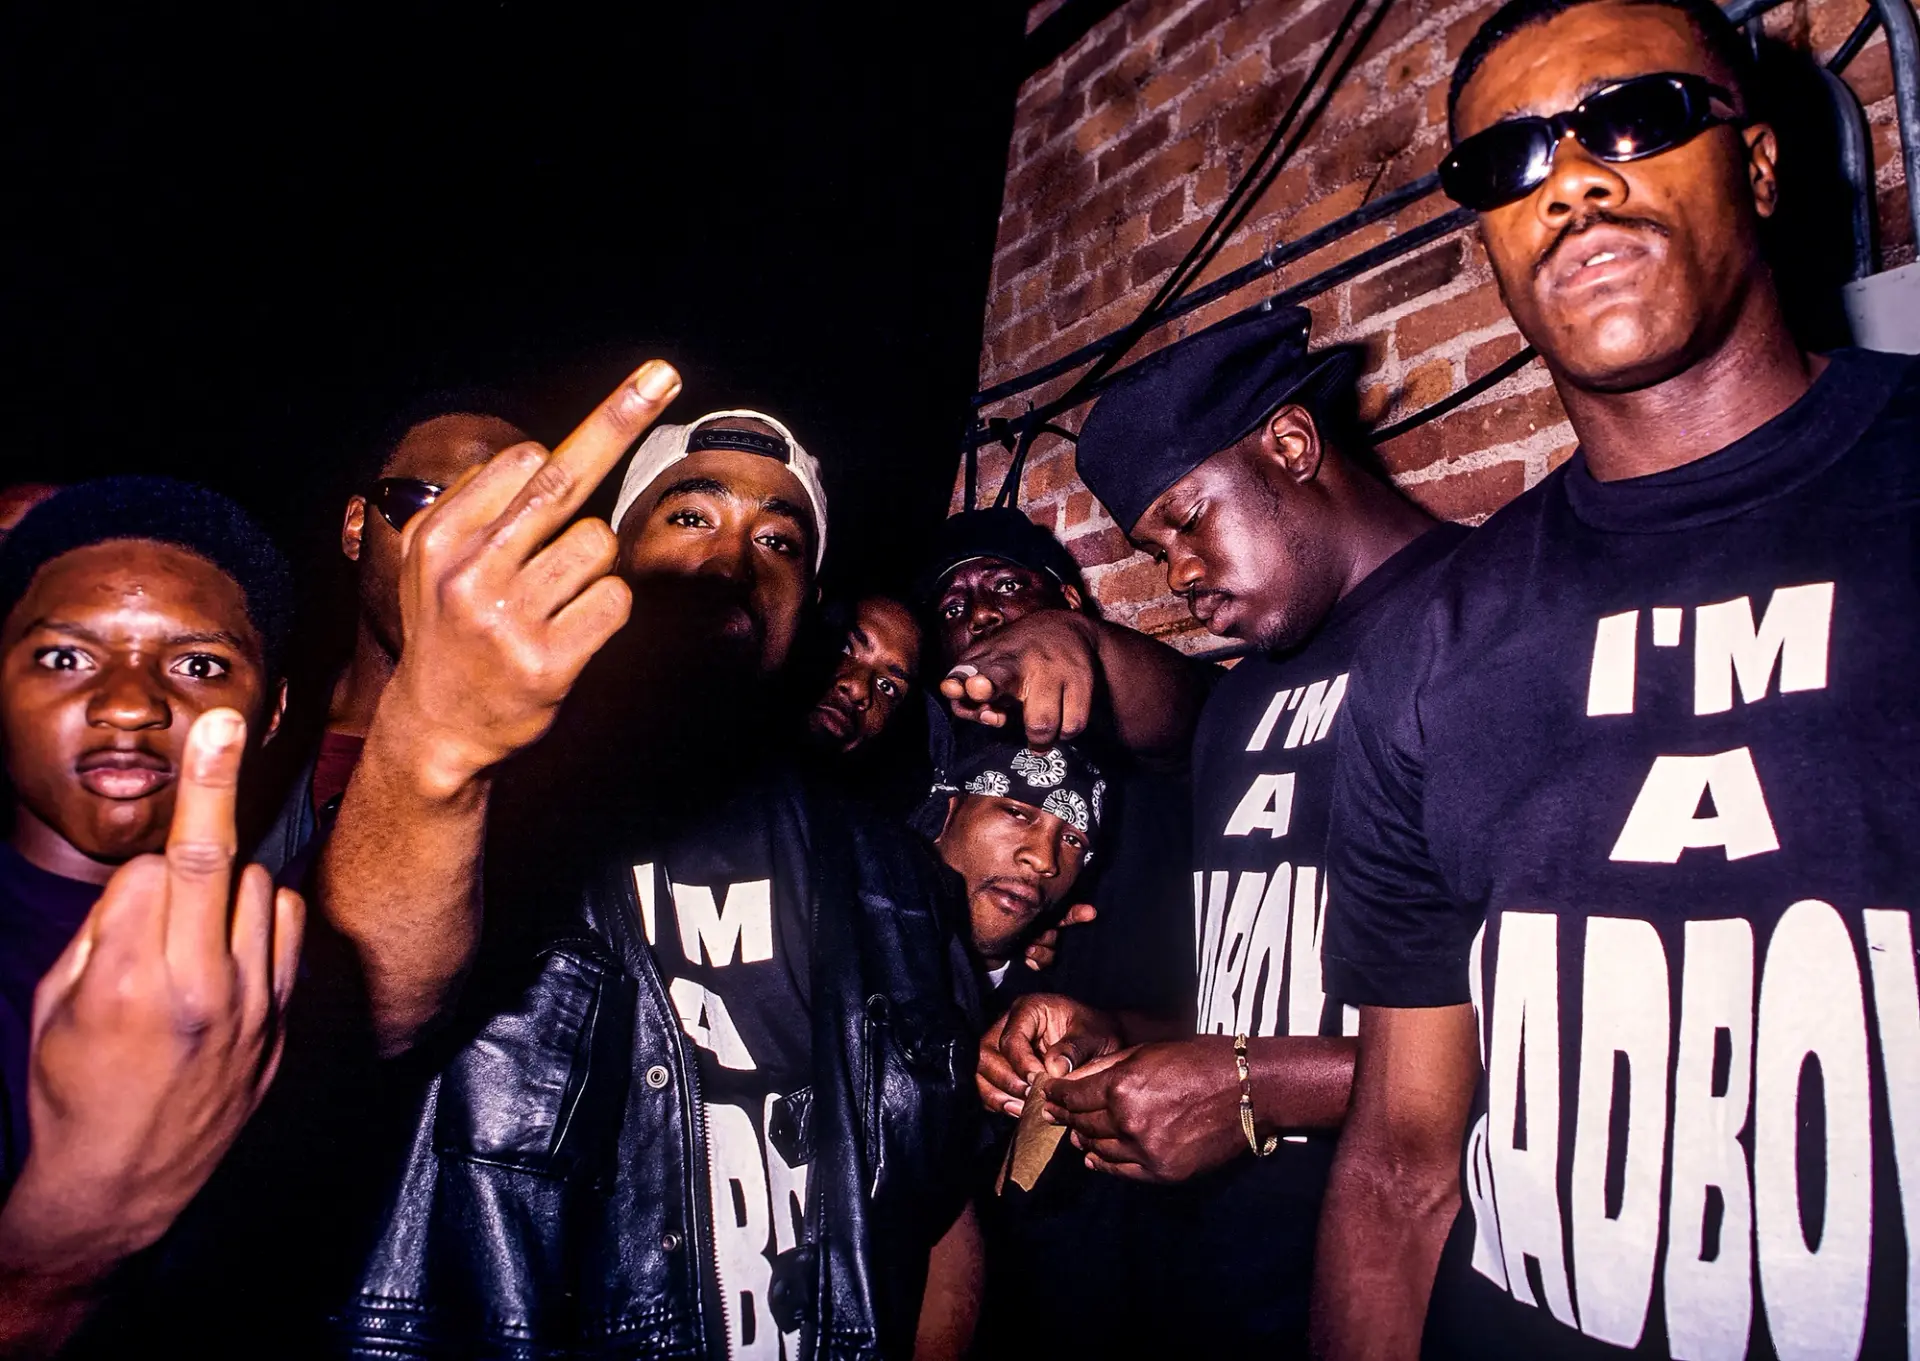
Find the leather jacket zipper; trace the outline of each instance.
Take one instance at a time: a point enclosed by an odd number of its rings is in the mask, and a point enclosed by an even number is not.
[[[689,1113],[690,1142],[688,1168],[691,1185],[692,1219],[685,1248],[704,1255],[702,1266],[693,1275],[705,1337],[704,1351],[712,1356],[716,1341],[723,1355],[731,1355],[722,1305],[724,1285],[720,1278],[716,1238],[712,1230],[711,1175],[709,1164],[709,1119],[700,1088],[696,1057],[692,1053],[650,947],[641,950],[646,978],[665,1017],[680,1076],[682,1095]],[[639,907],[630,876],[619,876],[631,924],[639,925]],[[709,1274],[714,1285],[708,1287]]]

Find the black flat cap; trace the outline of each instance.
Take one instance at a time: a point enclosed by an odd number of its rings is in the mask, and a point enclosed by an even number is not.
[[[924,608],[933,604],[953,571],[966,562],[982,558],[999,559],[1053,577],[1059,584],[1085,592],[1077,561],[1055,537],[1012,506],[966,511],[948,518],[934,533],[932,547],[915,582],[916,602]]]
[[[1077,450],[1078,474],[1123,530],[1130,532],[1155,499],[1214,454],[1246,437],[1283,405],[1299,404],[1318,414],[1333,396],[1349,388],[1361,362],[1359,347],[1335,347],[1318,353],[1307,350],[1310,315],[1299,307],[1237,315],[1169,345],[1131,367],[1096,401],[1081,430]]]

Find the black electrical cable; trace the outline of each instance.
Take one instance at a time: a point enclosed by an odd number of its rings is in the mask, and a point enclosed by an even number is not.
[[[1356,42],[1352,44],[1293,139],[1286,136],[1369,0],[1352,0],[1281,119],[1200,235],[1132,323],[1121,330],[1063,396],[1043,413],[1028,413],[1024,429],[994,503],[996,507],[1015,504],[1029,452],[1048,416],[1083,403],[1145,334],[1163,323],[1163,314],[1193,284],[1265,192],[1303,140],[1395,0],[1382,0]]]
[[[1288,142],[1286,136],[1369,0],[1352,0],[1288,107],[1262,147],[1180,263],[1172,271],[1143,310],[1073,385],[1090,389],[1125,357],[1145,334],[1159,325],[1162,314],[1196,281],[1199,273],[1215,258],[1233,230],[1239,226],[1300,143],[1300,137]],[[1382,0],[1360,41],[1353,45],[1341,67],[1322,92],[1305,127],[1323,111],[1344,75],[1394,0]]]
[[[1465,386],[1397,423],[1374,431],[1370,439],[1377,445],[1387,442],[1419,426],[1445,415],[1489,390],[1536,358],[1538,352],[1531,346],[1527,346]]]

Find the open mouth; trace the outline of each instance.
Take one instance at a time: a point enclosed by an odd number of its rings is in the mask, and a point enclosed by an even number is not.
[[[1650,225],[1642,227],[1602,223],[1563,237],[1540,263],[1549,292],[1576,291],[1617,283],[1632,274],[1653,259],[1655,229]]]
[[[88,753],[76,763],[76,772],[82,786],[98,796],[119,801],[137,800],[156,793],[173,783],[175,776],[171,763],[164,758],[146,751],[110,749]]]

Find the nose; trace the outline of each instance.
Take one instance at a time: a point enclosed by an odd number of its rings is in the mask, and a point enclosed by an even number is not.
[[[88,702],[87,717],[90,724],[130,731],[168,728],[171,722],[171,712],[164,689],[143,665],[109,665]]]
[[[999,628],[1004,622],[1004,616],[997,606],[990,598],[983,597],[974,600],[969,614],[968,625],[970,634],[975,637],[983,636]]]
[[[863,711],[869,706],[871,698],[871,688],[865,672],[857,668],[846,668],[836,676],[835,688],[855,709]]]
[[[1049,879],[1058,874],[1058,849],[1055,837],[1034,827],[1023,840],[1016,853],[1016,861],[1038,878]]]
[[[1188,592],[1204,580],[1204,564],[1197,554],[1176,547],[1168,552],[1166,566],[1170,590],[1176,594]]]
[[[701,575],[718,577],[743,586],[753,586],[755,579],[755,567],[751,541],[743,535],[716,535],[698,569]]]
[[[1544,224],[1555,231],[1565,226],[1569,218],[1598,207],[1615,207],[1628,197],[1628,182],[1614,167],[1592,155],[1569,134],[1557,144],[1548,178],[1534,196],[1536,211]]]

